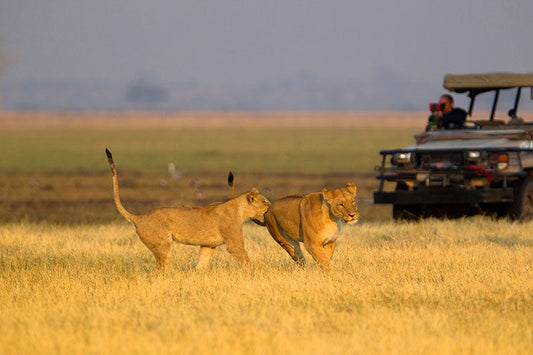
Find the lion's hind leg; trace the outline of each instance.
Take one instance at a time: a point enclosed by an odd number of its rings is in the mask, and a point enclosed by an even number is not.
[[[275,241],[289,254],[291,258],[299,264],[302,265],[306,262],[302,252],[298,241],[289,241],[284,237],[279,229],[277,221],[273,218],[268,218],[269,216],[267,215],[266,225],[269,232]]]
[[[157,267],[157,271],[161,272],[164,271],[168,271],[172,270],[172,239],[169,237],[169,241],[165,241],[160,243],[155,251],[153,249],[152,251],[156,259]]]
[[[207,246],[200,246],[199,259],[195,269],[199,270],[204,269],[209,267],[209,264],[213,253],[215,249],[215,248]]]
[[[137,233],[141,240],[152,253],[156,260],[156,270],[159,272],[172,270],[172,244],[173,242],[171,233],[166,233],[162,234],[161,232],[154,231],[150,228],[146,230],[142,228],[137,228]]]
[[[300,265],[304,265],[306,261],[304,255],[303,255],[301,247],[300,242],[291,239],[290,238],[288,242],[293,245],[294,251],[294,256],[292,257],[294,261]]]

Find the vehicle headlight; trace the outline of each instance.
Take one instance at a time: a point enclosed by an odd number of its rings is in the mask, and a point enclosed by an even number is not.
[[[501,171],[507,169],[509,165],[509,156],[506,154],[499,154],[498,159],[497,169]]]
[[[494,165],[498,171],[502,171],[506,170],[509,166],[509,155],[506,153],[495,153],[490,156],[490,160],[493,167]]]
[[[406,164],[410,163],[415,160],[414,159],[414,153],[410,152],[402,152],[393,154],[391,159],[391,163],[395,165]]]
[[[480,157],[480,152],[478,151],[471,151],[467,152],[467,158],[470,160],[478,160]]]

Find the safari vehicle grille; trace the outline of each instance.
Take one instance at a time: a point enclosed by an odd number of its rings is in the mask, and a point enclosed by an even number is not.
[[[458,168],[464,166],[464,157],[463,153],[456,152],[454,153],[440,153],[433,152],[429,153],[424,153],[419,156],[418,163],[418,167],[425,169],[447,169]]]

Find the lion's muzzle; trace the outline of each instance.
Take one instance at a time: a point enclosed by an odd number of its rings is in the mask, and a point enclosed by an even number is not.
[[[344,215],[344,219],[345,223],[350,224],[354,224],[358,222],[359,217],[359,213],[357,212],[353,212],[346,215]]]

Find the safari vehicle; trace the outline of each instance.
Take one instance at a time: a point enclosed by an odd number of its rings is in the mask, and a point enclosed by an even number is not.
[[[495,74],[445,75],[444,88],[452,92],[469,94],[470,102],[468,113],[471,118],[476,99],[480,94],[494,93],[491,113],[487,120],[467,120],[461,129],[448,130],[432,128],[430,124],[426,130],[415,135],[416,144],[404,148],[379,151],[382,158],[381,165],[375,168],[378,172],[379,188],[374,194],[374,203],[379,204],[393,204],[393,219],[416,219],[429,216],[442,217],[456,217],[468,214],[484,213],[500,217],[508,216],[513,219],[528,220],[533,217],[533,122],[529,123],[517,117],[522,88],[529,88],[533,100],[533,73],[521,74]],[[508,112],[509,120],[496,120],[495,115],[501,90],[516,90],[514,105]],[[386,192],[385,185],[392,190]]]

